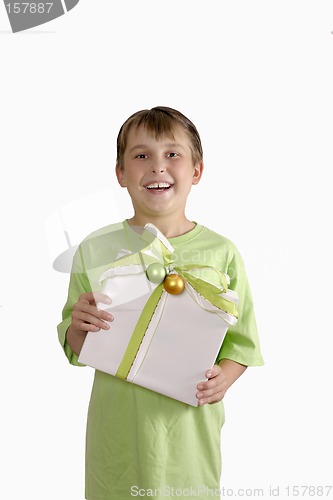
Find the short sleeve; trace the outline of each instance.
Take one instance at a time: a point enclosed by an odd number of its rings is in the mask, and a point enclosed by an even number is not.
[[[66,334],[71,322],[71,318],[73,307],[81,294],[91,291],[90,283],[85,271],[81,251],[81,247],[79,247],[74,256],[69,285],[67,301],[62,311],[62,322],[57,327],[59,341],[63,348],[65,354],[71,364],[78,366],[85,366],[78,362],[78,357],[71,349],[66,340]]]
[[[235,248],[235,252],[228,266],[227,273],[230,278],[230,283],[229,288],[237,292],[239,299],[238,308],[238,320],[235,326],[230,326],[227,331],[226,335],[216,360],[217,365],[222,359],[226,358],[247,366],[262,366],[264,362],[262,357],[254,311],[252,295],[242,258]]]

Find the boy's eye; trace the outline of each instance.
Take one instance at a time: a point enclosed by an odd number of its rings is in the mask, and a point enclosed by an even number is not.
[[[170,153],[166,156],[172,157],[176,157],[179,156],[178,153],[174,152]]]
[[[140,154],[135,157],[141,159],[146,158],[146,155],[144,154]]]

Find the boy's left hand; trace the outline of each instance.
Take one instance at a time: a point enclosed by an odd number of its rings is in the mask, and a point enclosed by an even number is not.
[[[201,382],[197,386],[198,392],[195,394],[199,401],[199,405],[203,405],[209,403],[215,403],[220,402],[223,398],[228,388],[227,379],[219,365],[214,365],[213,368],[206,371],[205,376],[210,380]]]

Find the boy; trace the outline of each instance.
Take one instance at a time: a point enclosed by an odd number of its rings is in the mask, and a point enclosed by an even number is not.
[[[132,218],[96,231],[83,241],[74,259],[67,302],[63,311],[63,320],[58,327],[60,341],[70,362],[78,366],[78,357],[87,332],[112,328],[112,321],[118,321],[108,313],[97,309],[96,301],[108,302],[108,298],[97,290],[99,276],[125,247],[132,251],[138,243],[134,227],[152,223],[168,238],[175,251],[175,265],[195,263],[214,267],[228,274],[231,280],[229,289],[237,291],[239,298],[237,325],[229,328],[214,367],[208,367],[205,375],[208,381],[198,381],[197,392],[199,407],[193,407],[96,370],[88,414],[86,442],[86,500],[127,500],[134,496],[164,498],[175,494],[199,498],[219,498],[221,465],[220,434],[224,419],[223,399],[227,390],[245,370],[248,365],[263,365],[250,292],[241,257],[233,244],[227,239],[188,219],[185,214],[186,200],[192,186],[199,183],[203,170],[203,158],[200,137],[193,123],[178,111],[163,106],[134,113],[122,126],[118,135],[116,174],[119,184],[127,189],[133,203],[134,213]]]

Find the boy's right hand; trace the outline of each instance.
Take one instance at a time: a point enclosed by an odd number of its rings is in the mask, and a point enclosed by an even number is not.
[[[114,319],[111,314],[103,310],[99,310],[96,306],[96,302],[101,302],[107,304],[111,304],[111,300],[107,295],[100,292],[88,292],[80,295],[78,302],[74,305],[72,313],[72,322],[70,328],[74,334],[85,334],[89,331],[98,332],[101,328],[106,330],[110,328],[108,323]]]

